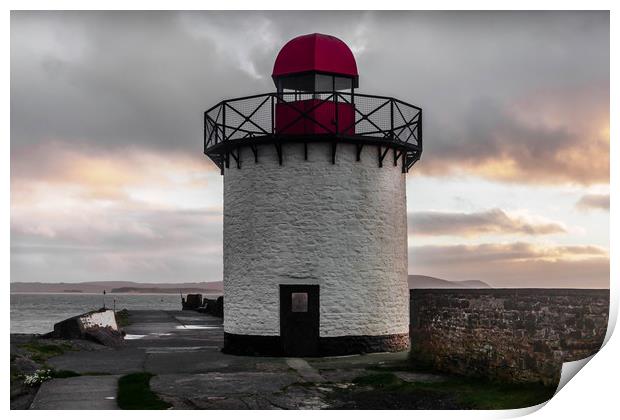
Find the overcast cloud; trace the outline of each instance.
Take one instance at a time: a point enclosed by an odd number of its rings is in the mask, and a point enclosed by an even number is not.
[[[410,234],[433,235],[470,236],[488,234],[501,234],[546,235],[566,232],[566,228],[559,222],[539,220],[529,220],[520,216],[512,216],[498,208],[472,213],[430,211],[426,212],[418,212],[410,214],[408,224]]]
[[[505,235],[515,243],[526,237],[558,235],[577,246],[591,246],[587,228],[572,225],[572,210],[605,206],[600,200],[585,197],[604,194],[609,180],[609,13],[599,12],[68,12],[12,12],[11,17],[11,165],[12,281],[85,280],[94,276],[147,281],[221,280],[221,220],[210,212],[221,213],[221,180],[214,166],[202,154],[202,112],[221,100],[274,90],[270,76],[276,53],[285,42],[300,34],[322,32],[341,37],[354,51],[360,73],[360,92],[396,97],[424,108],[424,155],[410,175],[449,181],[452,177],[471,177],[511,186],[522,185],[560,189],[570,184],[584,200],[535,220],[526,219],[511,210],[528,208],[532,203],[486,204],[468,212],[458,208],[426,209],[412,214],[410,234],[427,237],[452,235],[468,240],[486,233]],[[475,180],[468,195],[471,202],[487,202],[487,197],[477,196]],[[439,266],[445,265],[418,251],[414,253]],[[431,265],[420,263],[426,274],[433,274]],[[590,255],[599,264],[607,255]],[[414,263],[412,258],[410,272],[419,273]]]
[[[580,198],[576,205],[579,209],[584,210],[593,210],[591,209],[605,210],[609,211],[610,205],[610,198],[609,194],[587,194]]]
[[[498,13],[412,12],[361,13],[351,12],[255,12],[138,12],[15,12],[12,16],[11,62],[12,80],[11,117],[13,148],[48,140],[87,143],[96,148],[135,146],[160,149],[179,149],[194,156],[200,156],[201,112],[222,99],[272,90],[270,75],[276,52],[287,40],[302,33],[317,31],[335,34],[354,47],[360,71],[360,91],[396,96],[424,107],[427,155],[419,170],[435,174],[473,168],[485,176],[510,179],[525,177],[551,182],[566,181],[589,183],[608,179],[608,143],[603,135],[609,118],[609,29],[607,13],[535,12]],[[488,170],[489,163],[510,166],[504,172]]]

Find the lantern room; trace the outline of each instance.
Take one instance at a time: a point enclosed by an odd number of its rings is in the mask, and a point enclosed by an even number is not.
[[[275,62],[272,77],[279,93],[287,90],[309,92],[319,91],[323,92],[339,90],[350,90],[358,87],[359,78],[355,59],[349,47],[341,40],[333,36],[316,33],[297,37],[288,42],[280,51]]]
[[[275,130],[280,134],[354,134],[354,89],[358,87],[359,78],[355,59],[349,47],[341,40],[333,36],[315,33],[297,37],[288,42],[280,51],[275,61],[272,77],[281,100],[276,106]],[[336,94],[340,91],[347,91],[347,98]]]

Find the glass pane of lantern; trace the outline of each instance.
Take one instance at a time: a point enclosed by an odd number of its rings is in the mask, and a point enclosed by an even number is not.
[[[292,312],[308,312],[308,293],[291,293],[291,307]]]
[[[333,92],[333,76],[329,75],[321,74],[317,74],[315,80],[315,92]]]
[[[352,87],[353,78],[342,77],[336,76],[335,79],[335,90],[339,91],[340,90],[350,90]]]
[[[313,91],[315,82],[313,74],[307,74],[305,75],[295,75],[287,77],[280,78],[279,85],[281,90],[289,90],[310,92]]]

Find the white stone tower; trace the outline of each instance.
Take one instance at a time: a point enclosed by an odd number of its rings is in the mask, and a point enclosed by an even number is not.
[[[409,300],[407,258],[406,173],[422,154],[422,109],[396,99],[356,93],[358,74],[354,56],[346,44],[331,35],[311,34],[290,40],[278,54],[272,76],[278,92],[224,101],[204,113],[204,145],[206,154],[220,167],[224,180],[224,351],[237,354],[282,355],[328,355],[405,350],[409,343]]]

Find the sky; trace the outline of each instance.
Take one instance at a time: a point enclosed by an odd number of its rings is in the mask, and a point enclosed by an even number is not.
[[[316,32],[335,35],[352,47],[361,77],[358,92],[395,97],[424,108],[424,153],[407,177],[409,272],[452,280],[482,280],[495,287],[570,287],[605,288],[609,286],[609,14],[605,12],[170,12],[19,12],[11,12],[11,282],[69,282],[92,281],[195,282],[222,281],[222,178],[217,167],[202,154],[202,112],[223,99],[274,91],[271,73],[276,54],[294,36]]]

